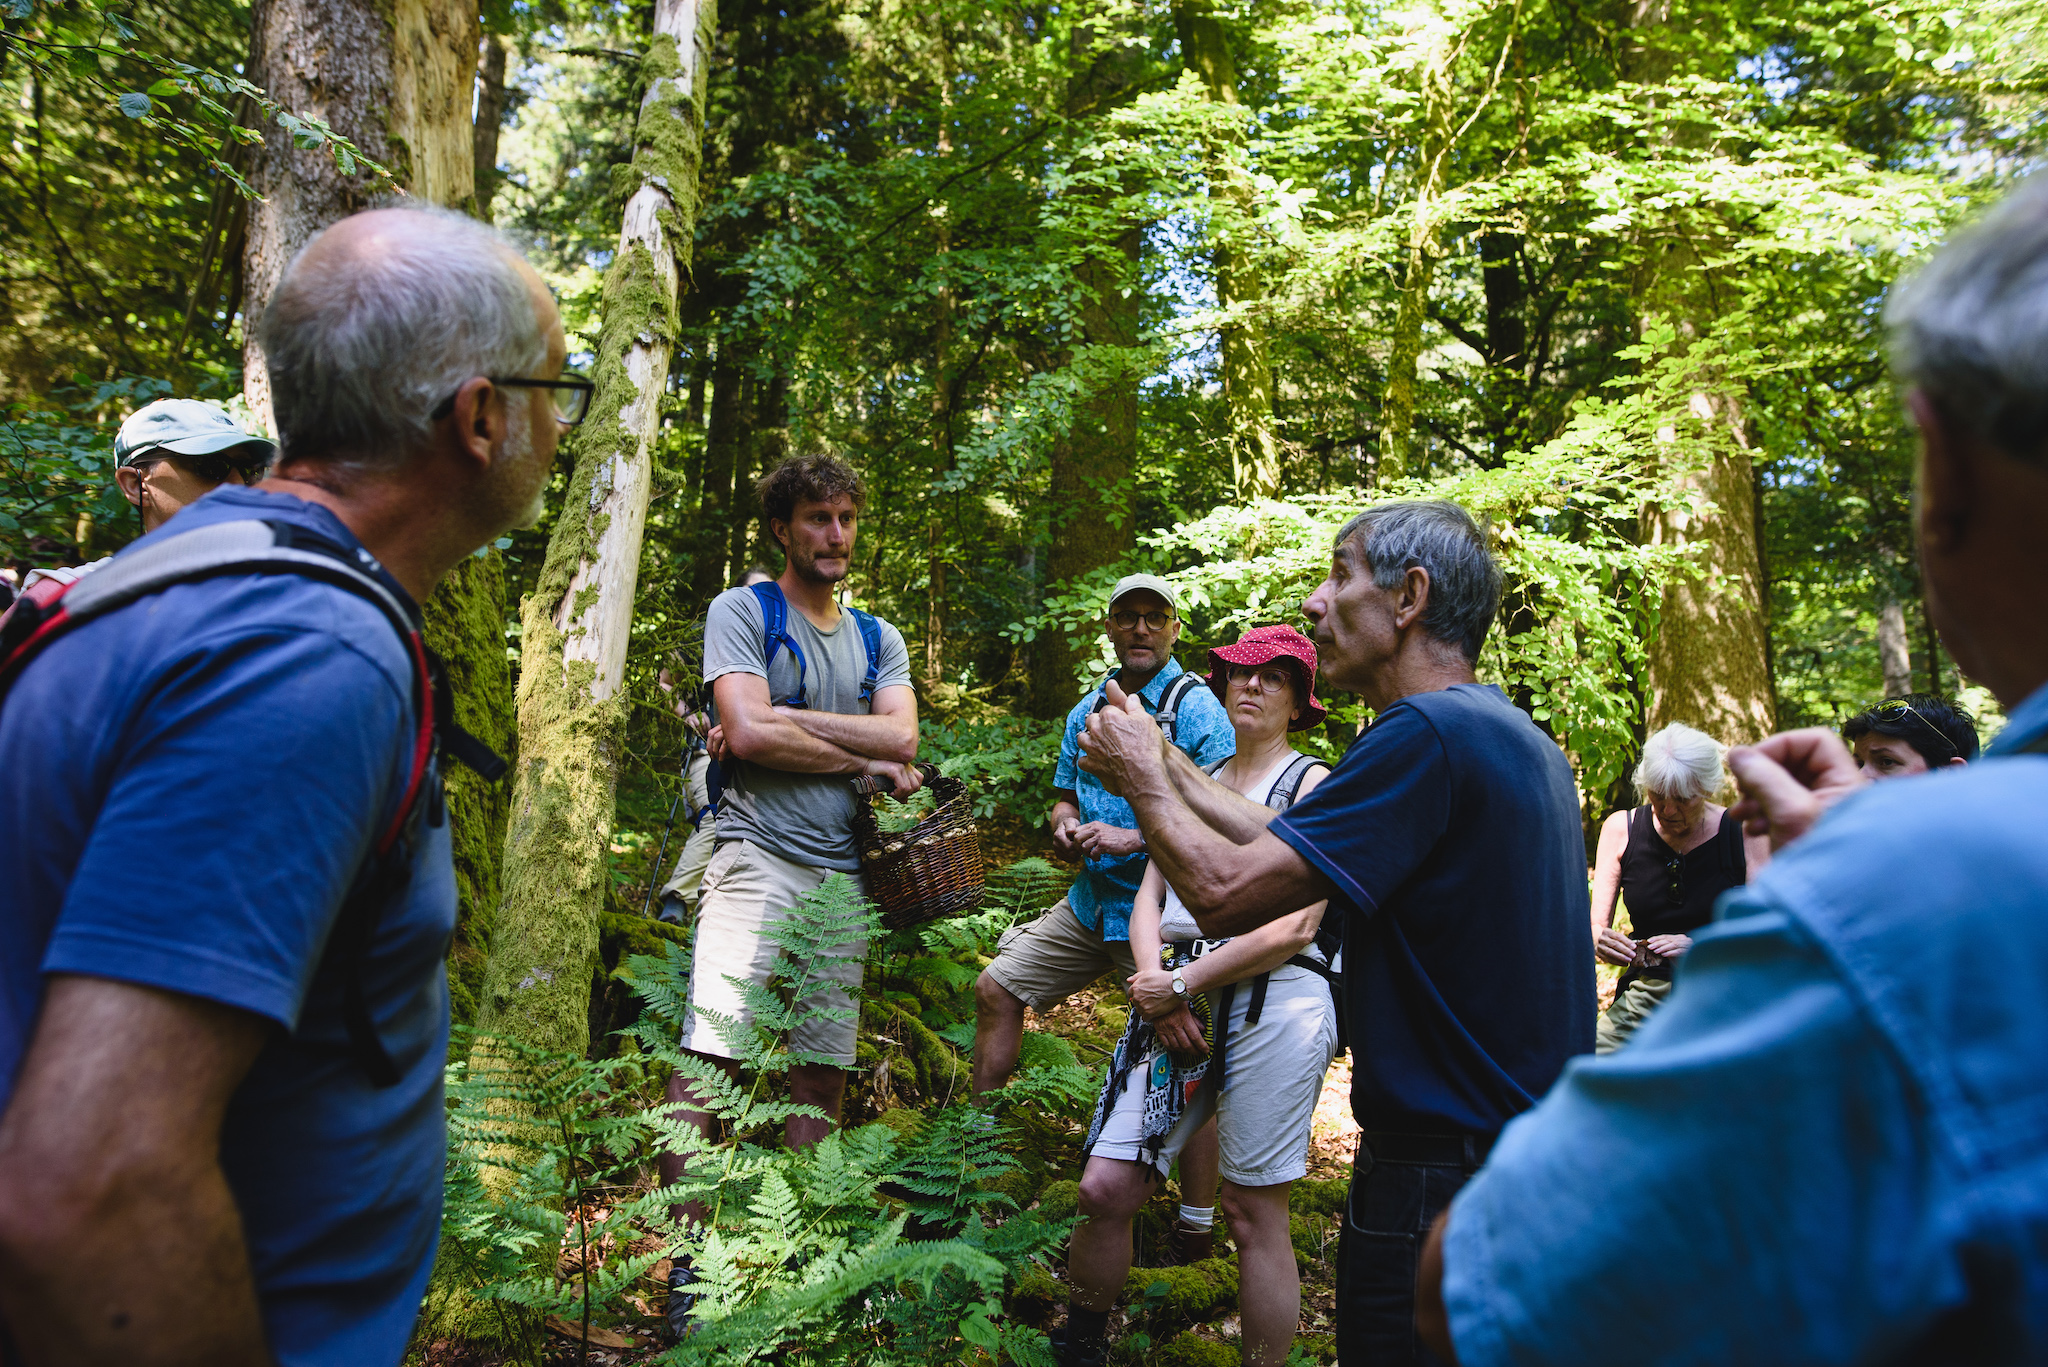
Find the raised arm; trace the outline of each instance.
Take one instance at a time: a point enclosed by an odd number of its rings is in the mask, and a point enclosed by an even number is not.
[[[809,709],[775,708],[776,714],[794,723],[812,737],[861,757],[905,764],[915,762],[919,738],[915,689],[905,684],[878,689],[869,715],[845,714]]]
[[[1120,690],[1110,695],[1113,705],[1091,716],[1082,744],[1081,767],[1100,776],[1111,790],[1120,792],[1137,813],[1154,865],[1172,885],[1207,936],[1237,935],[1329,897],[1335,889],[1297,851],[1262,828],[1249,843],[1239,844],[1204,821],[1182,796],[1169,768],[1163,733],[1134,699],[1125,699]]]
[[[263,1045],[265,1024],[253,1015],[186,996],[99,978],[52,976],[35,1032],[0,1127],[0,1311],[25,1364],[254,1367],[270,1363],[238,1211],[219,1163],[221,1127],[228,1101]]]
[[[1265,831],[1276,812],[1262,802],[1255,802],[1211,777],[1177,747],[1164,747],[1168,774],[1180,798],[1202,822],[1240,846],[1249,844]]]

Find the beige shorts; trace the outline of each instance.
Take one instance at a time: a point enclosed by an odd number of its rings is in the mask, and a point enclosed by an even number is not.
[[[997,956],[984,971],[1033,1010],[1045,1011],[1113,970],[1121,981],[1136,971],[1128,941],[1107,941],[1080,923],[1064,897],[1037,920],[1010,928],[999,940]]]
[[[1157,1157],[1157,1170],[1163,1178],[1197,1130],[1213,1115],[1217,1116],[1221,1175],[1240,1187],[1260,1187],[1298,1180],[1306,1175],[1314,1112],[1337,1042],[1334,1002],[1327,981],[1309,970],[1285,966],[1272,971],[1258,1022],[1247,1023],[1253,992],[1251,981],[1238,983],[1231,995],[1231,1018],[1221,1093],[1210,1076],[1191,1097]],[[1143,1062],[1133,1067],[1089,1156],[1142,1162],[1143,1105],[1149,1067]],[[1212,1014],[1219,1004],[1220,992],[1209,993]]]
[[[762,931],[781,920],[804,893],[814,891],[838,871],[797,864],[748,841],[721,841],[706,866],[694,937],[689,1009],[679,1043],[692,1052],[729,1059],[740,1057],[741,1050],[698,1012],[709,1012],[733,1019],[742,1030],[752,1028],[743,983],[767,984],[782,949]],[[798,1026],[787,1043],[792,1051],[824,1055],[850,1069],[855,1058],[858,1021],[850,993],[862,980],[867,942],[861,941],[839,947],[819,972],[835,986],[811,1002],[848,1013],[846,1019],[812,1016]],[[861,875],[847,874],[859,886]]]

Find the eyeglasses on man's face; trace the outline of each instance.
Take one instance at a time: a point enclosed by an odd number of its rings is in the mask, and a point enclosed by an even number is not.
[[[1157,632],[1162,631],[1176,619],[1169,610],[1156,610],[1142,613],[1127,609],[1111,611],[1109,621],[1118,629],[1127,631],[1136,629],[1141,621],[1151,630]]]
[[[587,415],[595,387],[594,382],[572,372],[565,372],[560,378],[549,380],[515,377],[486,376],[491,383],[510,388],[540,388],[549,390],[555,418],[563,427],[573,427],[579,424]],[[455,395],[451,394],[430,415],[436,421],[454,411]]]

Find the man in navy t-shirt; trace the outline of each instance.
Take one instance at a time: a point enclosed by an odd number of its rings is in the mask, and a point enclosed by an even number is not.
[[[1540,1099],[1572,1055],[1592,1050],[1595,1008],[1587,883],[1576,790],[1565,756],[1497,687],[1478,685],[1472,669],[1500,599],[1501,575],[1470,515],[1449,502],[1389,503],[1356,516],[1337,537],[1330,576],[1304,603],[1332,686],[1358,692],[1377,715],[1326,782],[1282,816],[1245,801],[1162,748],[1156,727],[1130,710],[1106,710],[1091,721],[1083,764],[1131,801],[1152,853],[1207,935],[1235,935],[1325,896],[1344,916],[1343,984],[1353,1068],[1353,1111],[1363,1129],[1339,1251],[1338,1340],[1340,1362],[1387,1364],[1434,1361],[1415,1339],[1413,1294],[1418,1248],[1436,1215],[1482,1161],[1503,1125]]]
[[[445,1150],[442,1085],[449,1023],[443,960],[457,911],[446,820],[432,773],[407,879],[374,905],[371,938],[360,957],[329,952],[340,906],[410,782],[417,717],[410,649],[376,606],[334,584],[284,573],[218,576],[174,585],[63,634],[19,674],[0,714],[0,1232],[0,1356],[30,1364],[153,1363],[371,1367],[401,1358],[436,1249]],[[345,220],[309,243],[280,282],[263,327],[283,451],[273,476],[254,488],[222,487],[115,559],[221,523],[259,519],[325,540],[375,576],[409,614],[463,556],[532,513],[549,472],[559,424],[550,396],[565,355],[561,326],[541,280],[488,228],[457,216],[388,209]],[[343,994],[353,977],[398,1081],[379,1087],[350,1039]]]

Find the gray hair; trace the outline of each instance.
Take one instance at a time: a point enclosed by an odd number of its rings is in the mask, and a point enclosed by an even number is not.
[[[1684,801],[1721,792],[1726,780],[1723,762],[1725,747],[1706,734],[1684,723],[1672,723],[1649,737],[1644,746],[1642,758],[1633,775],[1634,787],[1645,797],[1653,792]]]
[[[2048,176],[2036,175],[1974,225],[1950,240],[1924,267],[1896,288],[1885,312],[1894,370],[1902,381],[1925,392],[1949,421],[2015,457],[2037,462],[2048,458],[2043,439],[2048,437]]]
[[[382,236],[375,251],[307,262],[323,233],[314,237],[289,265],[262,318],[260,338],[269,369],[273,411],[284,458],[333,459],[367,466],[394,467],[425,447],[432,437],[433,410],[473,376],[532,375],[547,359],[547,339],[527,281],[507,240],[490,226],[453,211],[407,205],[398,211],[417,217],[409,231]]]
[[[1352,517],[1338,533],[1335,544],[1340,547],[1354,537],[1377,586],[1385,592],[1398,588],[1408,569],[1420,567],[1429,573],[1430,589],[1420,626],[1431,639],[1459,648],[1467,661],[1475,663],[1500,603],[1503,577],[1478,523],[1464,507],[1448,501],[1399,501],[1371,508]]]

